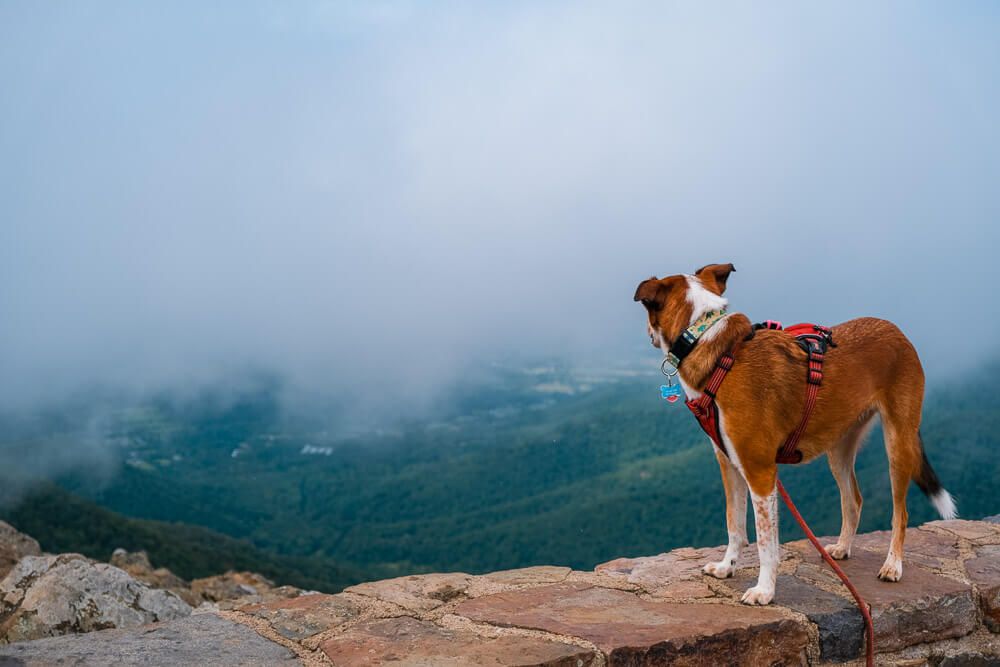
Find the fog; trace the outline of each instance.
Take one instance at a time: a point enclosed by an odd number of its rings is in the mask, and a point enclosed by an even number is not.
[[[865,314],[893,319],[912,337],[931,375],[944,378],[997,351],[995,286],[1000,204],[1000,12],[994,3],[861,3],[809,4],[617,3],[35,3],[0,4],[0,410],[15,414],[97,386],[140,393],[169,388],[187,391],[259,368],[278,374],[296,396],[356,396],[383,406],[388,416],[504,356],[517,355],[587,361],[653,356],[633,288],[647,276],[689,272],[709,262],[734,262],[728,297],[751,318],[835,322]]]

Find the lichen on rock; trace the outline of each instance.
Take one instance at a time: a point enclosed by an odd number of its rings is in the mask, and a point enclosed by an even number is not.
[[[79,554],[63,554],[55,556],[27,556],[21,559],[0,583],[0,643],[12,642],[105,629],[134,627],[158,621],[170,620],[190,615],[192,607],[172,593],[151,588],[117,567],[92,561]]]
[[[0,520],[0,580],[25,556],[38,556],[42,553],[38,542],[29,536],[17,531],[12,525]]]

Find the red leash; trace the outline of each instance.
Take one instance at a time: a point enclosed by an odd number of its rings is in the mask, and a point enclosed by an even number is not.
[[[823,547],[798,511],[780,480],[777,479],[777,488],[784,502],[802,530],[821,556],[834,571],[855,599],[858,607],[864,618],[866,629],[866,666],[872,667],[874,663],[874,634],[873,623],[869,608],[844,571]]]
[[[800,324],[784,330],[796,338],[807,354],[807,394],[802,419],[776,454],[776,463],[800,463],[803,455],[797,448],[816,403],[823,376],[823,362],[827,346],[834,346],[830,329],[812,324]],[[686,402],[702,428],[727,459],[729,455],[722,442],[716,395],[723,381],[735,362],[735,356],[730,352],[722,355],[717,361],[716,367],[700,396]],[[780,480],[776,479],[777,488],[785,503],[802,530],[821,556],[833,570],[852,594],[865,621],[866,629],[866,665],[870,667],[874,665],[874,630],[869,608],[846,574],[818,541],[795,506]],[[755,328],[782,329],[781,323],[769,321],[764,325],[755,325]]]

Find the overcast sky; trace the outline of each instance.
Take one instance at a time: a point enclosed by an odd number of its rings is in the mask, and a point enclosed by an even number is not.
[[[645,339],[643,310],[631,301],[636,283],[649,276],[691,271],[708,262],[735,262],[729,297],[752,318],[836,322],[863,314],[892,318],[913,338],[929,370],[942,376],[997,348],[996,254],[1000,235],[1000,10],[996,3],[685,3],[87,2],[0,2],[0,407],[12,409],[91,383],[136,387],[185,386],[254,366],[275,369],[308,389],[434,388],[501,354],[566,354],[571,360],[656,355]]]

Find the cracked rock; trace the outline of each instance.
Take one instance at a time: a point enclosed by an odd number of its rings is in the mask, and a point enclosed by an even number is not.
[[[188,616],[192,610],[188,604],[169,592],[152,589],[117,567],[102,563],[96,563],[78,554],[64,554],[56,556],[25,556],[0,583],[0,643],[12,642],[113,628],[133,627]]]
[[[29,536],[18,531],[8,523],[0,520],[0,578],[4,578],[23,556],[41,556],[41,550],[38,542]]]

